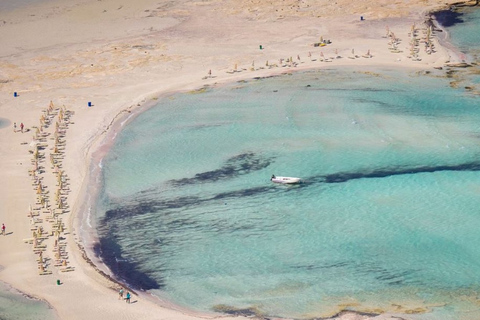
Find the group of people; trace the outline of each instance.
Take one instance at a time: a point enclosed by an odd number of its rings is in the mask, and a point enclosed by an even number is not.
[[[24,127],[24,125],[22,122],[20,125],[20,130],[23,134]],[[17,132],[17,125],[15,121],[14,124],[14,132]]]
[[[117,299],[122,300],[120,299],[125,299],[125,300],[127,304],[128,303],[131,303],[131,296],[130,292],[127,291],[126,296],[125,294],[125,298],[124,297],[124,291],[122,287],[119,291],[119,298]]]

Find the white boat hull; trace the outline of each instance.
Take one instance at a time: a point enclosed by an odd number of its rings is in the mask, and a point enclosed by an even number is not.
[[[292,177],[288,177],[276,176],[271,178],[271,181],[275,183],[286,184],[295,184],[300,183],[301,179],[300,178]]]

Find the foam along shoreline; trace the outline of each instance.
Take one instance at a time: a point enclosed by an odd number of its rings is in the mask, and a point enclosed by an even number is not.
[[[281,15],[264,7],[255,7],[257,13],[254,18],[244,13],[253,8],[224,4],[197,5],[187,1],[159,8],[157,2],[145,0],[135,5],[124,6],[115,0],[105,2],[89,1],[66,5],[60,1],[37,5],[35,15],[28,6],[7,14],[0,33],[7,45],[0,51],[3,61],[0,73],[2,97],[0,106],[3,116],[13,122],[25,122],[28,134],[5,129],[1,142],[5,151],[0,157],[3,181],[9,181],[0,194],[0,216],[11,234],[4,238],[0,255],[3,267],[0,278],[22,291],[49,302],[63,320],[91,318],[117,319],[127,314],[138,319],[150,319],[170,317],[177,319],[194,319],[198,316],[163,308],[142,297],[133,299],[139,303],[119,305],[116,293],[119,285],[99,274],[84,258],[77,246],[81,241],[75,217],[81,217],[83,195],[89,187],[84,183],[91,160],[92,152],[97,149],[105,133],[110,131],[112,119],[126,110],[132,110],[161,93],[195,89],[204,85],[272,75],[293,70],[347,65],[386,66],[405,66],[422,69],[443,66],[447,57],[445,52],[425,56],[422,61],[410,62],[404,53],[391,53],[381,31],[386,22],[399,39],[407,39],[412,22],[422,23],[420,16],[404,16],[413,8],[404,6],[390,12],[375,8],[364,22],[358,19],[365,9],[347,5],[349,1],[338,1],[337,6],[319,3],[318,15],[304,16],[304,11],[286,7]],[[63,273],[51,266],[52,275],[39,276],[32,249],[21,241],[32,236],[28,207],[42,194],[54,195],[57,183],[66,183],[68,177],[68,194],[65,198],[68,211],[61,222],[55,224],[65,250],[68,254],[69,265],[75,271]],[[29,175],[31,156],[28,152],[32,134],[39,126],[39,119],[51,100],[56,107],[72,111],[75,115],[69,127],[63,148],[62,170],[67,175],[43,177],[40,193],[32,189]],[[354,50],[362,55],[353,59],[332,59],[332,63],[320,64],[321,54],[347,56]],[[214,26],[229,25],[236,37],[231,37],[221,26],[203,34],[205,17]],[[316,49],[312,45],[324,34],[335,44]],[[260,21],[269,38],[255,31],[255,24],[251,21]],[[55,252],[49,251],[48,255],[41,257],[41,263],[54,258]],[[51,238],[45,241],[47,251],[55,247]],[[265,61],[275,61],[271,68],[260,67]],[[43,237],[45,232],[36,228],[37,236]],[[335,10],[345,5],[349,12]],[[14,99],[10,94],[18,90],[19,96]],[[105,31],[101,33],[88,32],[100,28]],[[323,19],[324,26],[318,27],[318,19]],[[51,26],[56,26],[60,33],[56,35]],[[56,145],[46,145],[46,153]],[[264,49],[258,50],[258,43],[264,43]],[[361,57],[370,50],[368,60]],[[88,107],[86,102],[94,100],[93,106]],[[57,203],[63,203],[61,191]],[[54,202],[47,200],[46,210]],[[377,19],[389,17],[389,21]],[[124,37],[126,29],[130,36]],[[63,28],[68,23],[72,28]],[[35,37],[42,31],[42,37]],[[39,219],[46,218],[40,213]]]

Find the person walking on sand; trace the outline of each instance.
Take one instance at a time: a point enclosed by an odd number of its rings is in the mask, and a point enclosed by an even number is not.
[[[5,234],[6,228],[5,226],[2,222],[2,230],[1,228],[2,235],[4,235],[5,237],[6,232]]]
[[[20,129],[23,134],[23,132],[24,126],[23,121],[20,125]]]
[[[119,299],[118,297],[119,300],[123,299],[123,291],[124,293],[123,288],[120,288],[119,293]]]
[[[14,134],[17,130],[17,126],[15,121],[13,125],[14,130]]]
[[[126,300],[125,298],[126,302],[126,303],[130,303],[131,295],[128,291],[126,294]]]

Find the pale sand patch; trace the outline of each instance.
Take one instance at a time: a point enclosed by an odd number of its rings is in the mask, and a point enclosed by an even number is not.
[[[194,319],[213,315],[197,315],[160,307],[145,296],[132,298],[139,301],[130,305],[117,300],[116,285],[101,275],[84,260],[78,246],[77,222],[74,217],[84,213],[82,190],[89,189],[84,184],[92,153],[97,148],[114,118],[125,110],[133,110],[166,92],[193,90],[205,85],[271,75],[293,70],[351,65],[409,67],[427,70],[444,66],[446,61],[456,62],[456,56],[442,47],[434,40],[436,53],[428,55],[419,47],[418,62],[409,58],[409,32],[415,22],[420,39],[428,31],[423,23],[426,10],[444,6],[446,2],[433,0],[377,1],[324,0],[310,1],[262,1],[258,0],[162,1],[144,0],[124,2],[117,0],[77,0],[68,2],[56,1],[3,13],[0,19],[0,93],[1,116],[19,125],[22,121],[31,132],[14,134],[12,127],[1,129],[0,178],[4,182],[0,190],[0,223],[4,222],[10,235],[1,238],[0,262],[3,267],[0,279],[29,294],[47,300],[63,319]],[[68,126],[62,168],[68,177],[68,193],[65,197],[69,212],[62,215],[66,230],[63,234],[67,241],[68,263],[76,271],[63,273],[58,267],[48,266],[53,275],[39,276],[33,247],[21,241],[32,236],[28,208],[36,202],[36,194],[29,171],[32,167],[31,141],[43,111],[47,109],[51,99],[56,107],[64,106],[73,113]],[[55,192],[56,181],[48,162],[50,149],[46,149],[43,180],[51,198]],[[397,54],[390,51],[386,32],[386,25],[400,40]],[[54,258],[53,241],[48,239],[44,257]],[[368,319],[368,315],[342,314],[341,319]],[[324,47],[313,47],[322,37],[333,42]],[[48,148],[52,148],[53,127],[49,126]],[[372,58],[364,58],[369,50]],[[55,284],[59,278],[63,285]],[[320,62],[321,58],[332,62]],[[14,99],[13,92],[20,95]]]

